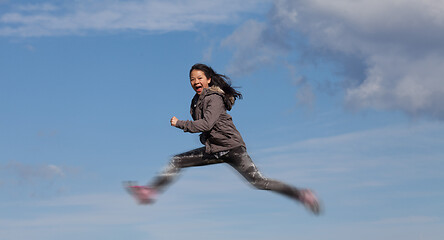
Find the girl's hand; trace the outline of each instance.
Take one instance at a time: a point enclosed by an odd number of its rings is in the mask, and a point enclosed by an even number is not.
[[[173,125],[175,127],[177,123],[178,119],[174,116],[173,116],[170,121],[172,127]]]

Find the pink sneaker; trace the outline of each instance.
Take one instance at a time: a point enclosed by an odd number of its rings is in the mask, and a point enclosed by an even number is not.
[[[154,203],[156,192],[153,188],[147,186],[143,186],[131,185],[129,182],[126,187],[126,189],[139,203],[140,204],[149,204]]]
[[[321,208],[320,203],[318,199],[314,193],[311,190],[307,189],[302,189],[304,190],[300,190],[300,197],[299,199],[302,204],[313,213],[313,214],[318,215],[321,213]]]

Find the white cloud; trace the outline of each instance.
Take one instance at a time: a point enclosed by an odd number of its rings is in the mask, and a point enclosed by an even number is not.
[[[322,61],[327,60],[340,67],[339,71],[344,83],[346,104],[356,109],[371,108],[389,110],[400,110],[412,116],[423,116],[444,119],[444,97],[443,67],[444,59],[444,49],[441,44],[444,40],[444,3],[440,0],[415,1],[411,0],[375,1],[367,0],[360,1],[346,0],[333,1],[324,0],[276,0],[267,21],[260,23],[261,30],[251,35],[254,39],[245,38],[250,44],[245,48],[246,42],[240,44],[229,39],[243,38],[247,33],[236,30],[227,40],[236,50],[232,66],[249,65],[259,68],[264,65],[254,59],[268,58],[266,63],[278,60],[277,56],[269,53],[266,49],[276,49],[275,46],[291,46],[296,53],[302,55],[301,61],[306,63],[311,60]],[[240,72],[252,69],[243,69],[235,68]],[[251,25],[248,21],[241,29]],[[264,35],[270,37],[265,40]]]
[[[346,90],[346,100],[348,104],[355,108],[370,107],[381,109],[391,109],[395,110],[400,109],[412,116],[428,115],[435,118],[444,119],[444,110],[441,103],[444,102],[444,83],[442,79],[444,75],[444,57],[436,54],[429,54],[421,58],[413,59],[406,57],[383,54],[373,57],[373,63],[367,70],[367,78],[360,85]]]
[[[237,75],[245,72],[249,72],[258,68],[258,66],[273,64],[274,60],[282,54],[285,53],[284,49],[274,41],[269,39],[267,33],[267,26],[263,23],[254,20],[250,20],[245,23],[232,34],[222,41],[222,46],[226,47],[230,47],[234,49],[234,53],[233,60],[228,68],[229,74]]]
[[[195,30],[200,24],[222,24],[231,23],[239,18],[241,14],[254,11],[267,1],[255,1],[251,0],[245,1],[205,1],[199,0],[181,1],[177,0],[173,1],[146,0],[142,1],[113,1],[109,0],[98,2],[85,0],[66,3],[48,3],[20,5],[14,5],[9,12],[0,15],[0,36],[18,36],[22,37],[45,36],[83,34],[89,31],[113,31],[136,30],[152,32],[153,31],[180,31]]]

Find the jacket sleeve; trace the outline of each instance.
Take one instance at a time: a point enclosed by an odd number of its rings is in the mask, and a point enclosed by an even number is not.
[[[181,129],[185,132],[189,132],[194,133],[210,131],[213,127],[219,118],[222,113],[225,112],[225,106],[222,97],[216,94],[205,97],[204,102],[205,109],[204,110],[204,118],[193,121],[186,121],[178,120],[175,126]]]

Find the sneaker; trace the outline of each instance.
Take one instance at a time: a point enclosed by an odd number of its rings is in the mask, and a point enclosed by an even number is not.
[[[127,182],[125,187],[128,192],[137,200],[139,204],[149,204],[154,203],[156,192],[154,189],[148,186],[143,186],[133,185],[129,182]]]
[[[300,195],[299,199],[302,204],[315,215],[319,215],[321,212],[321,208],[320,203],[316,196],[311,190],[308,189],[304,189],[300,191]]]

